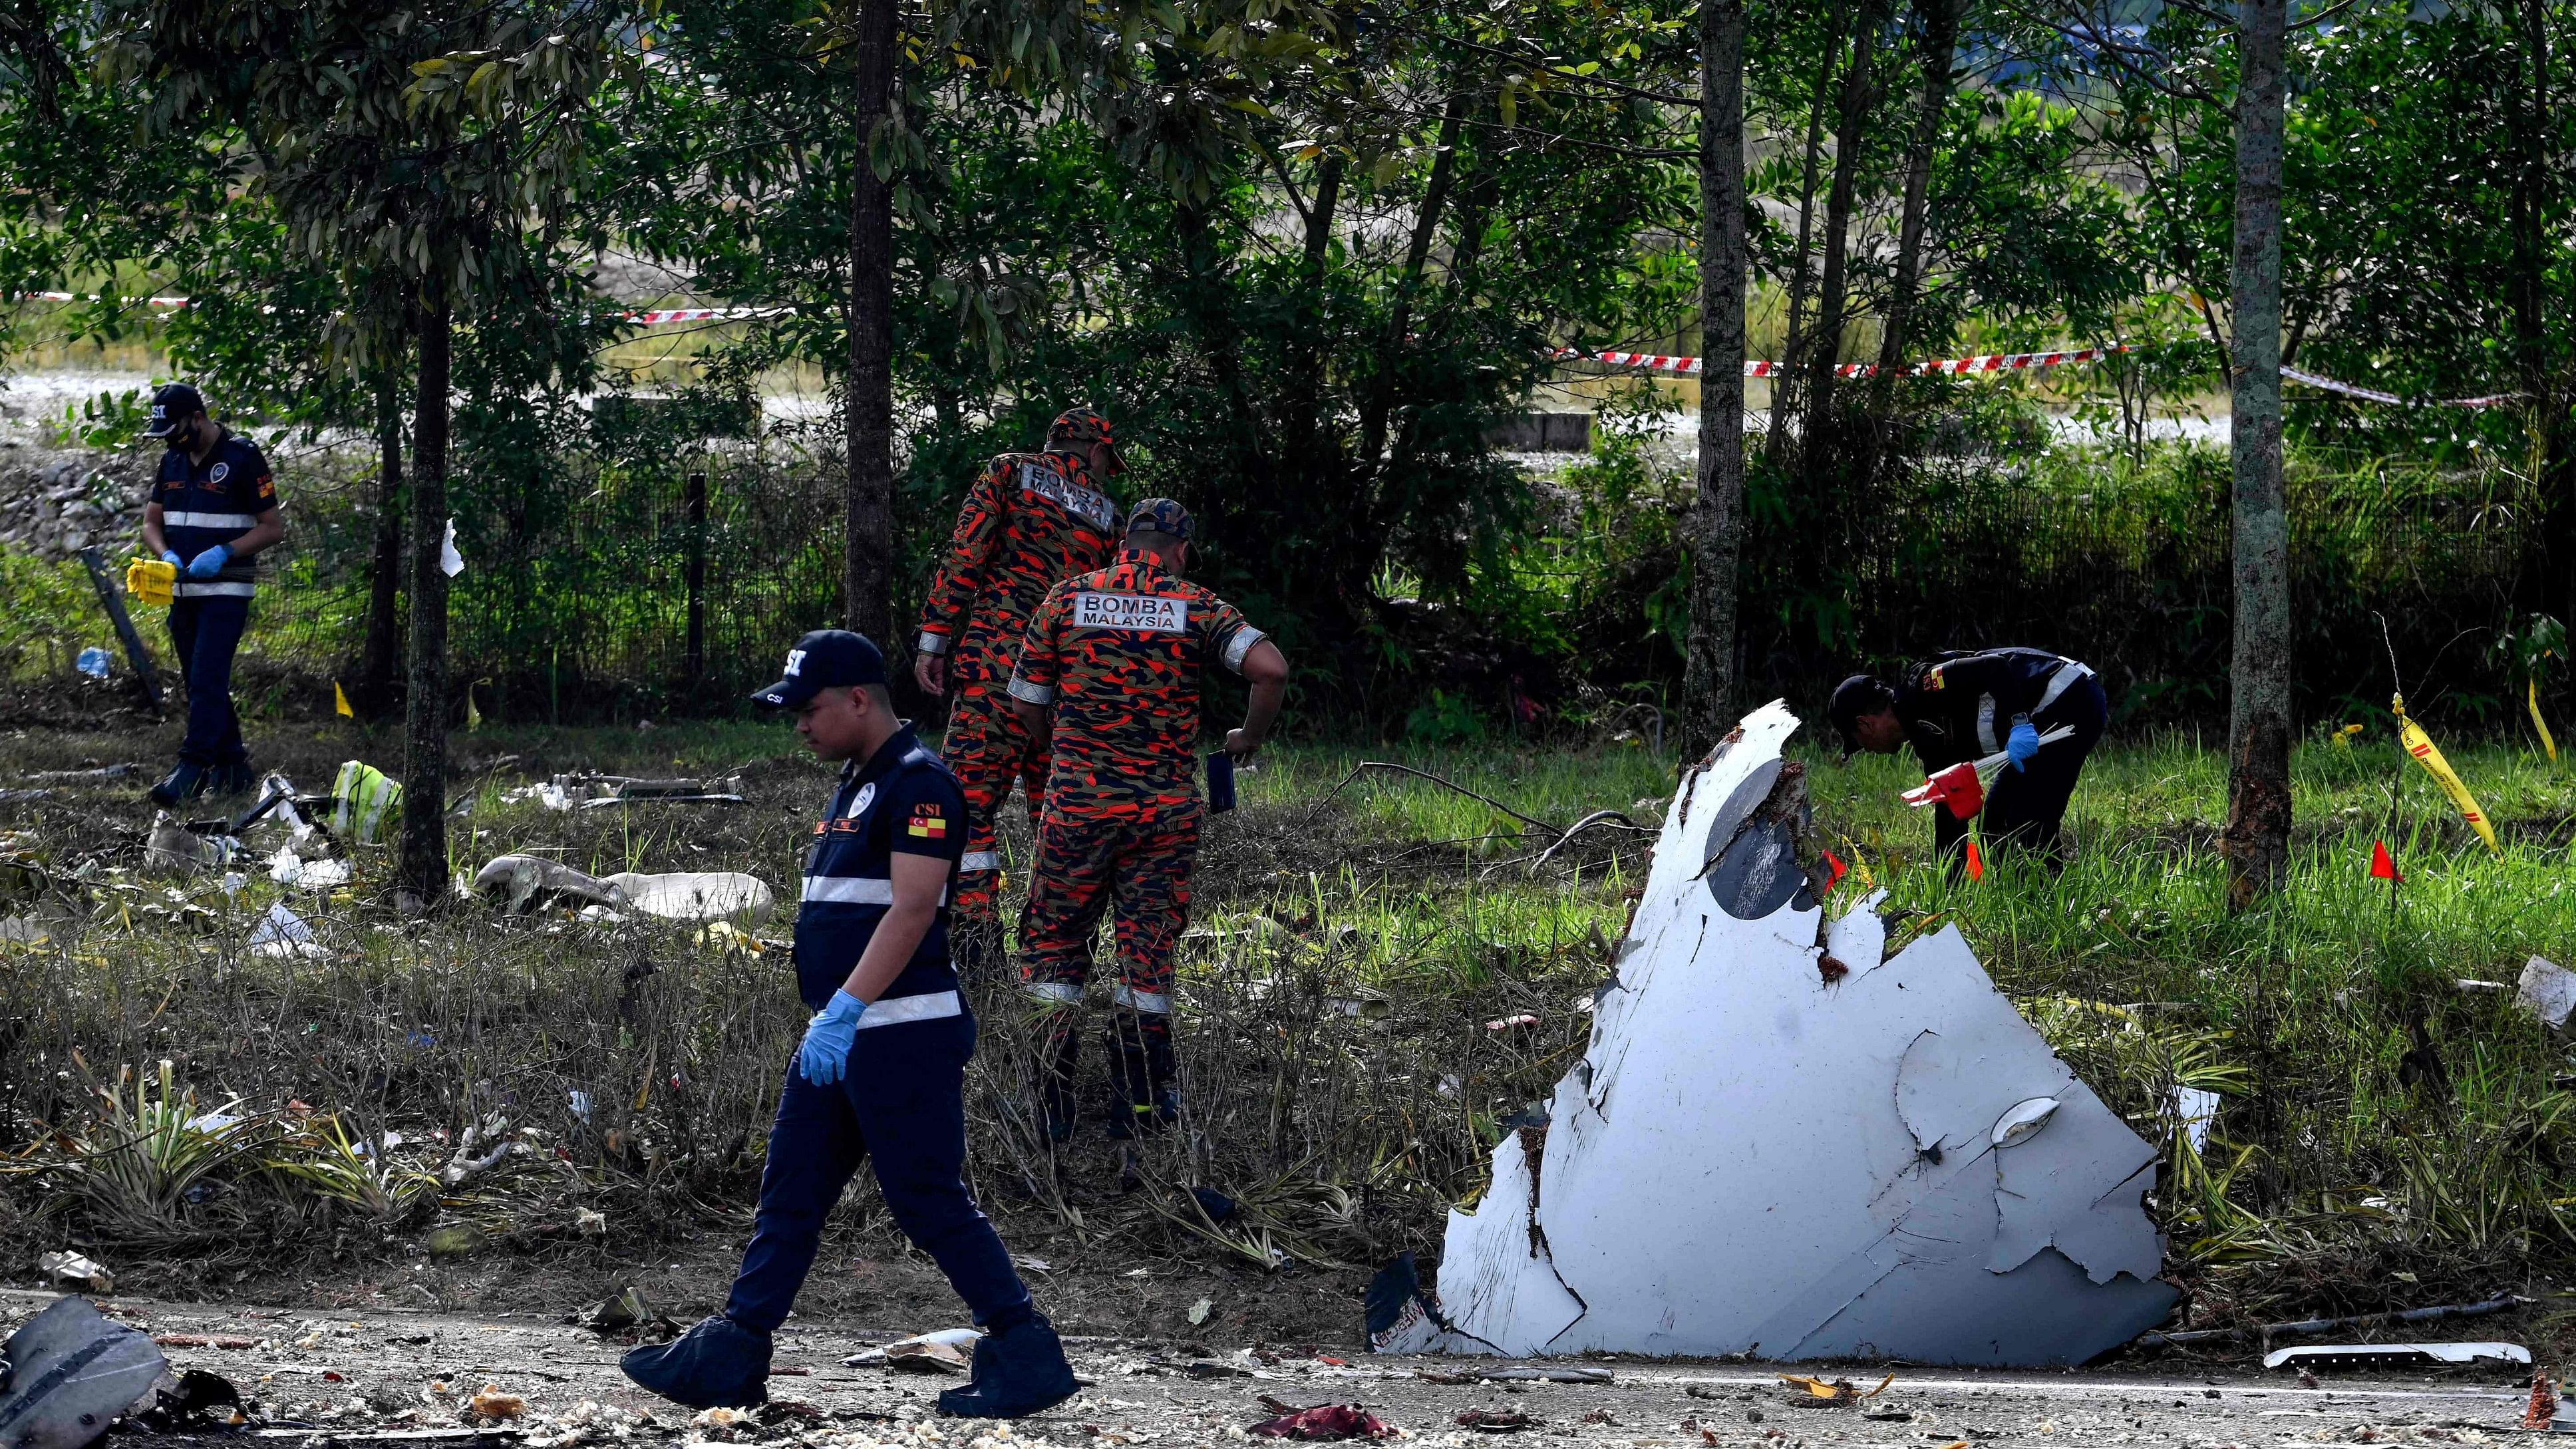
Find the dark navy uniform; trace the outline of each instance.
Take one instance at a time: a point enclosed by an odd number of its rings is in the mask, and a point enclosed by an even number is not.
[[[963,1074],[974,1050],[975,1026],[949,961],[949,898],[967,833],[964,796],[954,776],[906,724],[867,760],[848,765],[810,848],[795,936],[798,993],[808,1007],[821,1010],[848,978],[893,901],[892,854],[928,855],[948,862],[948,881],[932,924],[903,970],[861,1017],[844,1079],[828,1087],[813,1086],[792,1063],[769,1144],[755,1231],[723,1315],[734,1323],[764,1334],[782,1324],[817,1253],[824,1221],[863,1160],[871,1159],[890,1212],[913,1244],[935,1260],[981,1324],[1027,1318],[1031,1300],[996,1232],[964,1186]]]
[[[2058,861],[2062,821],[2082,765],[2108,725],[2107,696],[2092,668],[2042,649],[2014,647],[1942,654],[1908,668],[1894,692],[1894,713],[1927,773],[2002,751],[2015,723],[2027,721],[2043,735],[2060,724],[2074,727],[2073,737],[2043,747],[2018,770],[2007,767],[1990,787],[1981,817],[1987,845],[2021,845]],[[1958,851],[1969,824],[1936,807],[1936,842],[1944,855]]]
[[[247,755],[229,689],[235,654],[256,588],[255,560],[232,558],[213,579],[192,578],[184,565],[217,544],[229,544],[251,530],[261,513],[278,506],[273,475],[260,450],[247,440],[227,433],[200,463],[180,448],[165,449],[149,501],[160,505],[166,546],[182,560],[169,621],[174,648],[188,697],[188,724],[178,758],[206,769],[247,768]]]

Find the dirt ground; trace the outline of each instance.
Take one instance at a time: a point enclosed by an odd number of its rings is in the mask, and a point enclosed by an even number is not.
[[[1239,1440],[1245,1428],[1270,1416],[1264,1397],[1295,1406],[1354,1402],[1425,1443],[1467,1443],[1508,1436],[1459,1429],[1455,1419],[1469,1410],[1526,1414],[1533,1439],[1594,1445],[1939,1446],[1961,1444],[2233,1446],[2485,1442],[2520,1432],[2521,1376],[2503,1365],[2448,1371],[2438,1377],[2326,1377],[2313,1388],[2239,1358],[2198,1367],[2173,1358],[2115,1372],[1984,1372],[1902,1367],[1847,1371],[1866,1388],[1891,1371],[1888,1390],[1855,1407],[1800,1408],[1768,1365],[1607,1357],[1523,1363],[1518,1368],[1576,1368],[1608,1378],[1600,1383],[1458,1381],[1499,1361],[1393,1358],[1211,1334],[1201,1343],[1077,1336],[1069,1344],[1089,1388],[1069,1404],[1000,1432],[955,1421],[921,1425],[946,1377],[841,1365],[842,1357],[929,1324],[882,1325],[835,1317],[797,1317],[779,1336],[773,1397],[803,1405],[731,1429],[636,1391],[615,1367],[621,1343],[532,1310],[466,1316],[356,1301],[330,1311],[181,1305],[112,1297],[100,1300],[112,1317],[162,1338],[172,1365],[221,1373],[256,1403],[253,1427],[271,1438],[365,1444],[375,1436],[482,1423],[462,1407],[487,1385],[525,1399],[525,1415],[497,1425],[544,1449],[623,1438],[851,1445],[899,1443],[1195,1444]],[[0,1290],[0,1323],[14,1325],[50,1301],[45,1294]]]

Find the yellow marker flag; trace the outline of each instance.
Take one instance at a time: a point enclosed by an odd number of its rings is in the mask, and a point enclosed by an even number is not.
[[[339,716],[354,719],[355,714],[352,706],[339,682],[335,679],[334,683],[335,705],[336,712]]]
[[[470,733],[480,729],[481,717],[475,702],[472,686],[469,685],[466,698],[466,712],[465,729]]]
[[[2493,853],[2501,856],[2501,850],[2491,824],[2477,801],[2424,730],[2404,713],[2402,696],[2393,697],[2392,709],[2398,720],[2401,740],[2407,752],[2423,765]]]
[[[2552,736],[2538,708],[2536,690],[2536,679],[2527,681],[2527,706],[2533,723],[2544,746],[2548,758],[2554,765],[2558,759],[2558,753]]]

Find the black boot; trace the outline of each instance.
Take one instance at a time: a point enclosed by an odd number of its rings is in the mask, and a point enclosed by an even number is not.
[[[977,1341],[969,1384],[942,1392],[937,1409],[945,1416],[1015,1419],[1045,1410],[1073,1396],[1080,1389],[1063,1351],[1060,1338],[1042,1314],[1002,1332],[989,1334]]]
[[[652,1392],[691,1408],[752,1407],[765,1403],[773,1341],[720,1315],[708,1317],[672,1343],[634,1348],[623,1356],[620,1367],[632,1381]]]
[[[1179,1102],[1168,1015],[1121,1010],[1113,1012],[1108,1028],[1113,1094],[1109,1134],[1114,1140],[1154,1134],[1177,1119]]]
[[[148,798],[151,803],[167,808],[176,808],[203,795],[208,787],[208,771],[202,766],[182,760],[173,770],[150,788]]]
[[[1061,1144],[1072,1136],[1078,1124],[1076,1080],[1080,1041],[1079,1010],[1067,1009],[1056,1012],[1049,1037],[1044,1046],[1042,1102],[1044,1132],[1049,1143]]]
[[[207,772],[207,793],[218,796],[234,796],[249,793],[258,784],[258,776],[249,764],[245,762],[218,766]]]

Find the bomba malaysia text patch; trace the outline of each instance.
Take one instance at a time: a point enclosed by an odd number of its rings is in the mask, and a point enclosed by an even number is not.
[[[1084,592],[1074,597],[1073,626],[1079,628],[1099,628],[1158,633],[1183,633],[1188,629],[1188,604],[1184,599],[1119,593]]]

